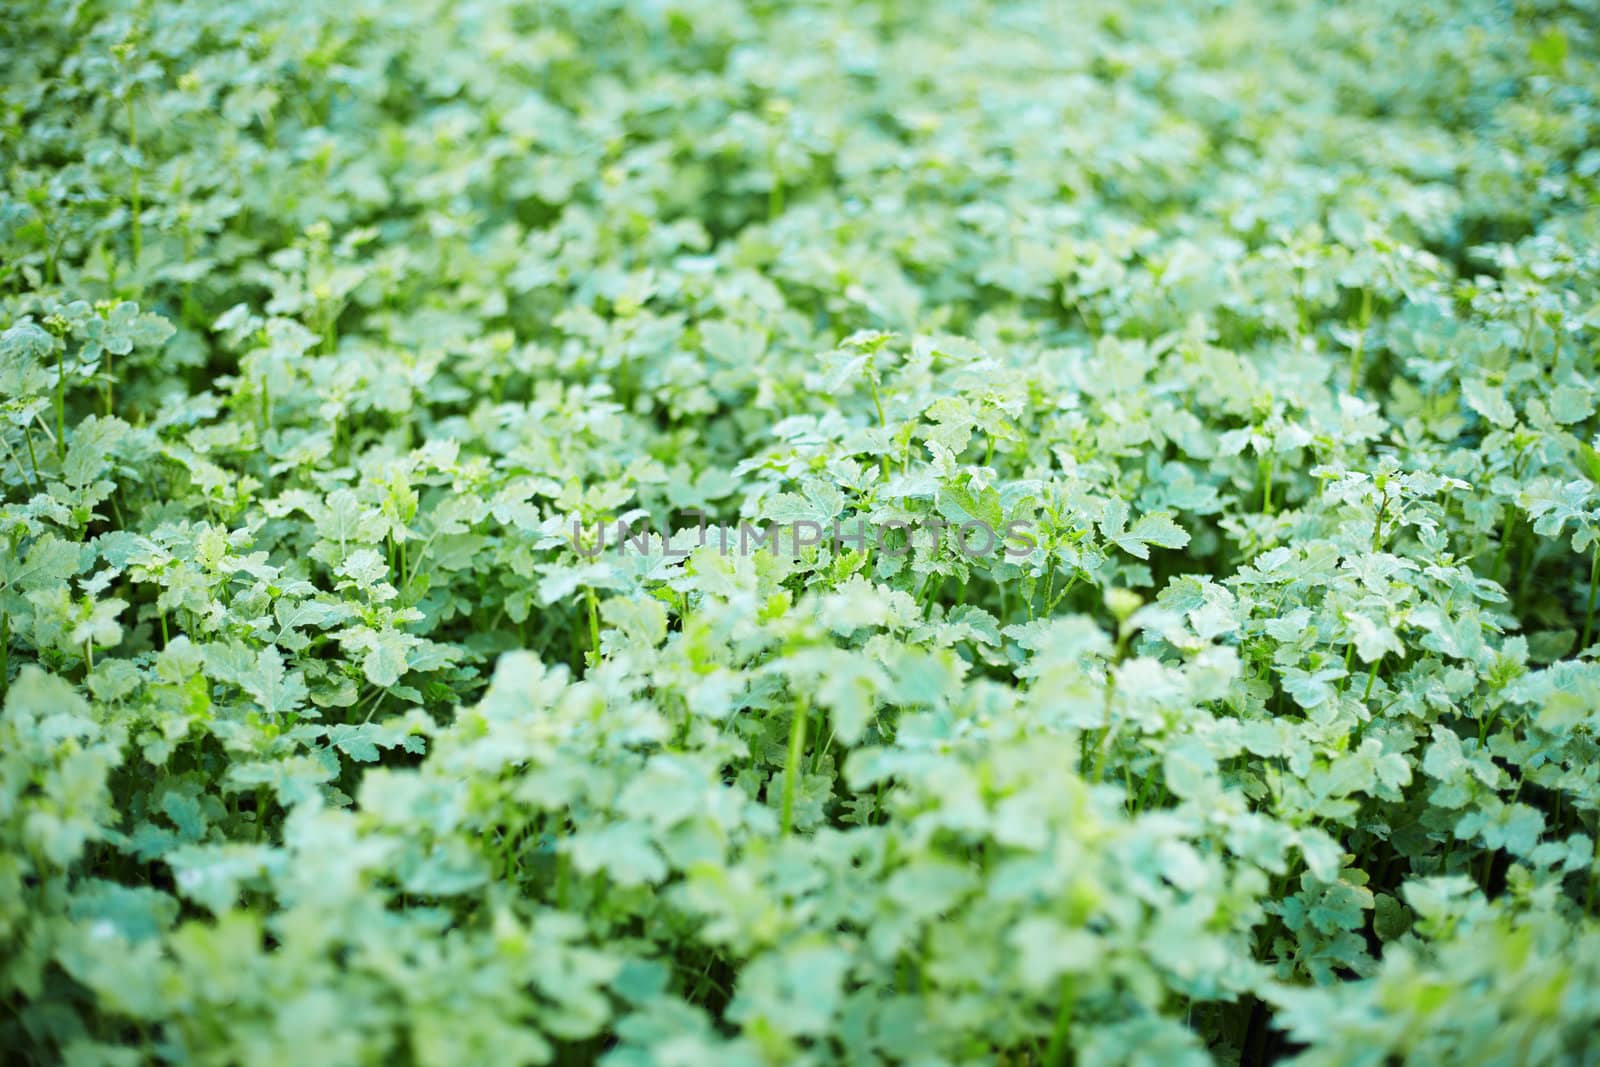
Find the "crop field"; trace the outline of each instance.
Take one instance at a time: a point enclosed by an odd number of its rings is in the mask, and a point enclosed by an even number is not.
[[[1600,4],[1593,0],[328,0],[7,0],[0,39],[0,1063],[81,1067],[955,1067],[1600,1066]]]

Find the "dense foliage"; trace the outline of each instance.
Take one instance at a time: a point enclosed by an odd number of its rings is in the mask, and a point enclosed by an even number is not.
[[[0,639],[0,1044],[12,1061],[80,1064],[848,1064],[1595,1063],[1600,1056],[1600,466],[1595,349],[1600,333],[1600,7],[1590,0],[1125,3],[342,0],[328,5],[19,0],[0,24]],[[1029,523],[1029,552],[969,554],[942,537],[722,552],[681,517],[697,510],[716,522]],[[674,546],[589,548],[571,532],[621,520],[682,527]]]

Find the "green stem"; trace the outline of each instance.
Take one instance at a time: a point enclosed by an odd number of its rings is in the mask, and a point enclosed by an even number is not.
[[[337,317],[331,297],[319,307],[319,316],[321,320],[321,353],[330,355],[336,348],[336,327]]]
[[[1355,343],[1352,349],[1348,392],[1354,393],[1360,381],[1364,352],[1365,341],[1371,315],[1371,289],[1363,286],[1359,327]]]
[[[887,424],[878,385],[875,364],[869,363],[867,376],[869,386],[881,430],[887,431]],[[890,471],[890,462],[888,454],[880,455],[880,470],[884,480],[888,479]]]
[[[1523,540],[1521,561],[1518,572],[1519,573],[1518,588],[1516,596],[1519,601],[1526,598],[1530,583],[1535,575],[1535,566],[1538,554],[1540,538],[1530,537]]]
[[[1295,297],[1296,316],[1295,333],[1295,338],[1297,342],[1305,335],[1308,329],[1308,318],[1306,310],[1304,293],[1305,285],[1305,267],[1296,267],[1297,279]]]
[[[52,241],[52,214],[49,210],[47,203],[41,203],[37,209],[41,224],[44,228],[45,242],[45,257],[44,280],[46,287],[54,284],[56,273],[56,260],[58,244]]]
[[[1600,590],[1600,542],[1593,548],[1585,622],[1582,637],[1579,647],[1579,652],[1589,647],[1596,609],[1597,594]]]
[[[1072,590],[1080,579],[1081,571],[1075,570],[1067,582],[1048,602],[1045,614],[1052,615],[1059,604]],[[1054,574],[1052,569],[1052,580]]]
[[[200,319],[200,309],[194,297],[194,283],[192,279],[185,281],[182,289],[181,312],[184,322],[194,326]],[[192,262],[194,255],[194,240],[191,227],[185,222],[183,230],[183,260],[185,264]]]
[[[1274,460],[1271,453],[1263,453],[1258,463],[1262,485],[1262,513],[1269,516],[1273,514],[1272,495],[1272,486],[1274,475]]]
[[[20,458],[12,447],[8,441],[4,441],[7,457],[11,459],[16,467],[20,482],[25,485],[32,487],[33,483],[28,473],[21,463]]]
[[[1092,771],[1092,782],[1098,785],[1102,780],[1106,756],[1115,738],[1120,722],[1114,719],[1114,701],[1116,693],[1116,683],[1115,668],[1122,661],[1126,648],[1126,636],[1119,638],[1112,663],[1107,671],[1104,706],[1105,727],[1100,737],[1095,753]]]
[[[590,644],[593,657],[594,665],[598,665],[600,657],[600,630],[598,616],[597,598],[592,587],[586,587],[585,591],[590,635]]]
[[[775,146],[769,153],[769,167],[772,173],[772,182],[769,192],[768,215],[770,221],[776,219],[784,211],[784,191],[782,181],[778,173],[778,154]]]
[[[1068,1041],[1072,1027],[1076,991],[1073,976],[1063,976],[1057,1015],[1050,1041],[1043,1059],[1043,1063],[1057,1067],[1065,1067],[1075,1061],[1074,1051]]]
[[[786,836],[791,832],[796,781],[800,767],[805,743],[808,711],[804,698],[797,698],[791,726],[785,766],[780,818],[780,831],[782,836]]]
[[[886,417],[881,400],[876,371],[875,362],[868,367],[868,382],[879,423],[881,429],[887,429]]]
[[[31,435],[31,427],[24,426],[24,434],[33,475],[33,480],[36,490],[42,477],[40,473],[35,450]]]
[[[1600,825],[1597,825],[1595,836],[1594,857],[1592,862],[1586,889],[1585,908],[1585,914],[1593,915],[1595,908],[1595,895],[1596,884],[1600,879]]]
[[[1518,512],[1514,506],[1508,505],[1507,510],[1509,514],[1505,521],[1499,550],[1498,550],[1492,574],[1494,579],[1497,583],[1502,581],[1501,575],[1512,543],[1518,516]]]
[[[131,236],[134,268],[137,268],[142,259],[141,182],[142,169],[136,160],[131,167],[130,186]],[[126,108],[130,147],[136,155],[138,149],[138,135],[133,91],[129,90]]]
[[[64,347],[57,352],[58,376],[55,401],[57,429],[56,438],[56,447],[58,458],[64,458],[65,442],[65,421],[64,406],[65,380]]]
[[[417,577],[421,566],[431,548],[432,543],[439,533],[436,528],[423,543],[411,565],[411,573],[402,575],[404,583],[403,587],[404,591],[409,592]]]

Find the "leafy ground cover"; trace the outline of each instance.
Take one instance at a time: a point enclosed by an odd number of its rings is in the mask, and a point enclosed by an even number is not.
[[[1596,340],[1600,333],[1600,12],[1590,0],[1110,3],[350,0],[328,5],[17,2],[0,27],[0,646],[0,1044],[14,1062],[89,1064],[582,1064],[641,1067],[783,1064],[1600,1063],[1600,648]],[[846,539],[725,553],[682,515],[713,524],[843,524]],[[904,537],[934,521],[1031,529],[1024,552],[967,552],[947,537]],[[618,522],[681,529],[670,544],[590,546],[571,534]]]

